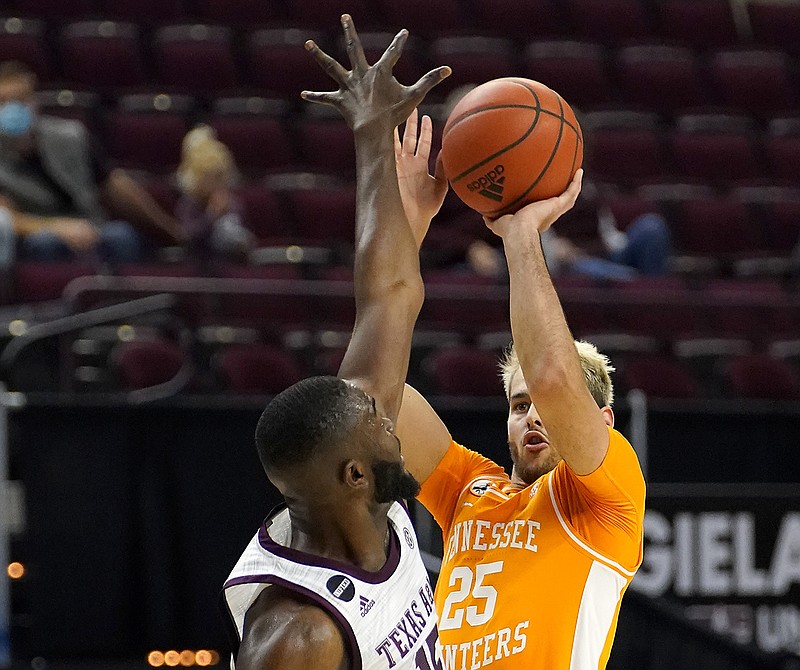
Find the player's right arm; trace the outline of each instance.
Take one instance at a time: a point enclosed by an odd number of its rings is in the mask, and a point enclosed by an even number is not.
[[[270,587],[264,590],[248,611],[245,620],[243,636],[235,664],[236,670],[344,670],[350,666],[349,659],[342,633],[331,617],[319,607],[279,587]]]

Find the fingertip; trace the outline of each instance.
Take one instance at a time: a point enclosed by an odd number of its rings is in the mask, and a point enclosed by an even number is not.
[[[304,44],[305,49],[309,51],[313,49],[315,45],[314,41],[309,39]]]
[[[445,78],[451,75],[452,73],[452,68],[449,66],[443,66],[440,70],[441,78]]]
[[[345,25],[351,21],[351,16],[347,13],[341,15],[341,22],[344,26]]]

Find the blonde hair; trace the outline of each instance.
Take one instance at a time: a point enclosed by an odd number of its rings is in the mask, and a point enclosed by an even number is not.
[[[613,406],[613,386],[610,375],[615,369],[611,364],[609,358],[598,351],[594,345],[588,342],[575,340],[575,344],[588,388],[598,407]],[[506,351],[499,365],[506,395],[508,399],[513,376],[521,368],[513,342]]]
[[[186,134],[182,143],[182,158],[177,170],[177,179],[182,190],[191,194],[195,191],[199,179],[206,173],[214,171],[225,172],[235,176],[236,167],[233,155],[226,145],[217,139],[215,131],[209,125],[198,125]]]

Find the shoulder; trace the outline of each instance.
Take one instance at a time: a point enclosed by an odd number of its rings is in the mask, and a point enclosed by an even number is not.
[[[308,668],[318,668],[322,670],[339,670],[348,667],[348,656],[344,637],[339,627],[329,614],[310,600],[301,595],[279,586],[271,586],[263,591],[247,612],[242,639],[236,664],[238,670],[253,670],[278,667],[288,670],[304,670]]]

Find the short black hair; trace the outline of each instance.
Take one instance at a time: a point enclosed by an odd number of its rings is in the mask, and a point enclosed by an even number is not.
[[[281,470],[307,462],[323,445],[335,445],[347,436],[371,405],[371,400],[368,395],[340,378],[329,376],[315,376],[300,381],[280,393],[267,405],[258,422],[255,437],[258,454],[265,471]]]

